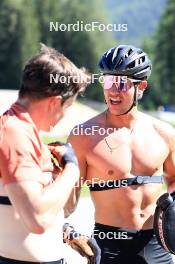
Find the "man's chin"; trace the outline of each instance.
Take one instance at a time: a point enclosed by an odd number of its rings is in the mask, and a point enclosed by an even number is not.
[[[120,116],[118,115],[124,115],[126,112],[127,114],[127,112],[131,107],[132,106],[128,106],[128,108],[124,107],[114,106],[108,105],[108,111],[112,114],[118,116],[116,115]]]
[[[121,110],[116,109],[112,108],[109,107],[108,109],[109,113],[111,113],[113,115],[120,115],[122,113]]]

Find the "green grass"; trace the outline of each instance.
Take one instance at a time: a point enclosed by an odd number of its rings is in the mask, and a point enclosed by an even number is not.
[[[80,196],[84,198],[87,197],[91,196],[90,195],[89,187],[87,185],[83,185],[81,189],[81,191]]]
[[[42,141],[46,144],[48,144],[52,142],[59,141],[65,143],[66,143],[67,139],[67,137],[66,136],[60,137],[53,137],[45,136],[41,136]]]

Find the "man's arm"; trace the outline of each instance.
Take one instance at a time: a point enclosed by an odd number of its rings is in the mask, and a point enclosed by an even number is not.
[[[154,232],[159,243],[165,250],[170,252],[171,253],[175,253],[175,248],[172,242],[173,241],[175,240],[174,231],[174,227],[175,217],[174,213],[175,209],[175,201],[174,197],[175,185],[175,131],[173,127],[171,126],[170,125],[166,131],[165,137],[169,151],[168,155],[163,165],[164,173],[164,177],[167,185],[167,189],[168,193],[167,192],[160,196],[158,200],[156,202],[156,208],[154,216]]]
[[[80,172],[80,176],[79,180],[73,190],[64,208],[65,217],[68,217],[75,209],[77,205],[80,195],[81,187],[84,182],[85,182],[86,178],[87,168],[86,155],[85,138],[83,138],[83,135],[73,135],[73,130],[68,139],[68,141],[72,146],[78,159],[78,161]],[[88,261],[89,264],[94,263],[98,264],[100,263],[101,255],[101,251],[95,239],[80,234],[75,231],[73,227],[72,227],[68,224],[67,223],[65,229],[64,227],[64,232],[65,242],[78,252],[83,256],[87,257]]]
[[[79,200],[81,189],[81,187],[85,181],[86,177],[87,168],[86,157],[83,150],[84,150],[83,145],[83,140],[82,135],[74,135],[73,131],[72,131],[68,138],[68,142],[71,143],[72,146],[74,150],[78,160],[78,163],[80,171],[80,177],[72,191],[66,204],[64,208],[64,213],[66,218],[67,217],[72,213],[73,213],[76,208],[77,204]]]
[[[168,192],[172,192],[175,191],[175,131],[173,127],[169,126],[168,142],[169,150],[169,154],[164,163],[164,171],[165,177],[164,177],[168,188]]]
[[[43,173],[41,162],[39,158],[36,154],[40,152],[40,148],[25,133],[18,129],[10,128],[3,135],[3,137],[0,143],[0,166],[4,187],[12,203],[24,224],[30,232],[39,233],[43,233],[52,223],[58,213],[64,206],[76,182],[79,178],[79,171],[77,163],[78,163],[73,154],[72,156],[72,160],[68,159],[68,151],[71,147],[57,147],[57,153],[60,161],[64,161],[64,167],[62,172],[53,176],[54,182],[52,179],[52,173],[53,167],[50,161],[46,170],[50,175]],[[49,159],[49,149],[47,153]]]
[[[5,185],[5,188],[10,199],[13,205],[17,211],[26,226],[28,230],[34,233],[41,233],[45,232],[47,228],[51,225],[59,211],[63,208],[70,194],[73,187],[79,176],[79,171],[77,167],[73,164],[69,163],[65,167],[60,177],[56,178],[54,182],[45,187],[41,184],[37,182],[31,181],[24,181],[16,182]]]

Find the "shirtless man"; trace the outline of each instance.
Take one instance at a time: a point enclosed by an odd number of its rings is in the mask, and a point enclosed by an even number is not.
[[[78,94],[84,90],[88,83],[88,76],[84,70],[78,68],[69,60],[65,56],[50,48],[43,45],[41,52],[32,58],[26,65],[23,72],[23,77],[18,99],[11,107],[11,108],[0,117],[0,263],[10,263],[14,264],[21,263],[51,263],[58,264],[65,263],[62,257],[63,234],[62,229],[64,219],[63,208],[76,182],[79,178],[78,162],[73,152],[72,148],[68,145],[59,147],[59,151],[60,168],[56,168],[51,161],[50,148],[43,144],[39,137],[39,130],[49,131],[63,117],[66,110],[75,100]],[[66,78],[69,77],[69,83],[64,84],[58,79],[58,83],[54,82],[50,82],[50,74],[57,74]],[[80,78],[80,83],[74,82],[73,77]]]
[[[147,80],[151,72],[151,62],[146,53],[139,49],[132,46],[123,45],[112,49],[104,53],[99,62],[100,69],[103,74],[104,78],[103,88],[104,96],[107,106],[107,110],[81,125],[81,133],[77,136],[73,130],[69,138],[78,158],[81,176],[84,182],[88,182],[90,187],[91,195],[95,208],[95,223],[94,234],[102,252],[101,264],[134,263],[145,263],[154,264],[173,263],[172,255],[164,250],[158,243],[153,231],[153,218],[157,200],[162,193],[162,176],[163,174],[168,187],[168,191],[171,192],[175,189],[175,132],[172,126],[137,110],[137,102],[142,96],[147,84]],[[73,202],[70,197],[67,207],[67,212],[73,210]],[[78,187],[77,196],[79,191]]]

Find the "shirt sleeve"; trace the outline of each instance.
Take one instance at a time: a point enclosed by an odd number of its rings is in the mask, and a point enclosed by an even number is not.
[[[17,182],[25,180],[35,181],[45,185],[45,180],[42,171],[40,161],[42,155],[41,154],[40,144],[37,142],[37,138],[34,137],[34,134],[30,135],[29,131],[22,130],[12,127],[8,127],[2,132],[0,142],[0,163],[1,173],[2,179],[4,184],[8,184],[13,182]]]

